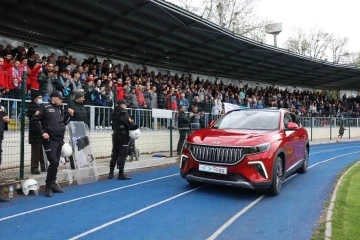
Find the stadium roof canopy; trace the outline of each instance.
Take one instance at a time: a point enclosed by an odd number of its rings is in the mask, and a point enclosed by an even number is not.
[[[360,89],[360,69],[354,67],[334,64],[295,54],[282,49],[259,43],[235,34],[184,10],[172,4],[159,0],[6,0],[2,0],[0,4],[0,35],[17,38],[32,42],[40,43],[66,50],[73,50],[150,65],[157,66],[220,77],[292,86],[304,86],[323,89]]]

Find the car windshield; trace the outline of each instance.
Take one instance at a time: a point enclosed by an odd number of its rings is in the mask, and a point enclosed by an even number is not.
[[[229,113],[219,120],[213,127],[219,129],[237,129],[258,130],[275,130],[279,128],[280,114],[278,111],[254,110],[241,110],[239,111],[234,111]]]

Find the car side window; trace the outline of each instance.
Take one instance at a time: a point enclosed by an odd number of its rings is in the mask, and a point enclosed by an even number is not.
[[[296,114],[290,113],[291,118],[291,122],[296,123],[299,127],[300,125],[300,119],[295,115]]]
[[[292,121],[292,119],[289,113],[287,113],[284,115],[283,126],[285,129],[290,121],[291,123]]]

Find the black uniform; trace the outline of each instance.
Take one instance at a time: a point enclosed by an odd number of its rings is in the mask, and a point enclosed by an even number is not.
[[[182,147],[186,138],[189,133],[190,127],[190,121],[188,117],[185,112],[179,111],[178,120],[179,139],[177,147],[177,154],[180,155],[181,153]]]
[[[110,168],[109,179],[113,178],[113,174],[116,163],[117,163],[119,170],[119,174],[118,179],[130,179],[124,173],[124,168],[126,159],[128,155],[128,146],[130,139],[129,135],[129,131],[132,125],[132,124],[129,120],[129,115],[123,110],[116,108],[112,114],[112,128],[113,132],[112,139],[113,144],[110,164]]]
[[[41,143],[42,137],[40,133],[30,124],[29,129],[28,141],[31,146],[31,173],[34,174],[40,174],[39,169],[38,171],[39,166],[39,162],[41,167],[41,172],[46,172],[45,164]],[[27,112],[28,119],[32,119],[35,113],[38,109],[40,105],[33,101],[28,105]]]
[[[59,164],[61,154],[61,150],[64,142],[63,141],[65,133],[66,126],[70,120],[70,116],[66,113],[64,114],[60,107],[50,103],[40,105],[38,112],[36,111],[30,123],[41,135],[45,133],[49,135],[49,140],[42,139],[42,144],[48,160],[50,164],[48,168],[47,176],[46,181],[46,189],[54,188],[56,179],[57,171]]]

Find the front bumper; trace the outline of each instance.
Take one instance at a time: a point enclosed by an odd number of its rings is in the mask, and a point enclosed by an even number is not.
[[[238,174],[222,174],[202,172],[197,170],[190,170],[186,175],[181,171],[180,170],[180,175],[187,180],[193,182],[197,182],[201,183],[218,185],[236,187],[240,188],[253,189],[266,189],[270,187],[271,183],[271,181],[258,182],[254,183],[247,180],[242,176]]]

